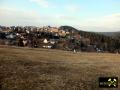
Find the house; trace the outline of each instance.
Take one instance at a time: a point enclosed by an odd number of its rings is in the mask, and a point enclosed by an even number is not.
[[[26,46],[27,46],[28,41],[26,40],[28,39],[23,39],[23,45]]]
[[[62,37],[66,36],[66,32],[63,30],[59,30],[58,34],[59,32],[59,36],[64,36]]]
[[[51,27],[49,30],[49,32],[54,33],[58,33],[59,29],[58,31],[58,28],[54,27]]]
[[[47,39],[44,39],[43,43],[46,43],[44,44],[48,43]]]
[[[26,33],[29,34],[31,32],[28,30],[26,30]]]
[[[41,47],[51,49],[53,45],[54,44],[51,44],[46,38],[45,40],[44,38],[43,43],[41,43]]]
[[[15,39],[16,37],[16,35],[15,35],[11,33],[12,34],[7,35],[6,38],[9,39]]]
[[[49,42],[54,45],[56,43],[55,39],[50,39],[50,41]]]
[[[71,33],[67,31],[65,33],[68,35]]]

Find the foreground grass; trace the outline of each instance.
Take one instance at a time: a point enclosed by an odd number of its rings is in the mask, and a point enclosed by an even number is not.
[[[57,50],[37,49],[19,48],[0,48],[0,90],[111,90],[109,89],[103,89],[98,87],[98,78],[101,76],[115,76],[119,77],[120,75],[120,55],[116,54],[90,53],[77,53],[75,54],[72,52],[63,51]],[[120,90],[120,86],[116,89],[110,89],[113,90]]]

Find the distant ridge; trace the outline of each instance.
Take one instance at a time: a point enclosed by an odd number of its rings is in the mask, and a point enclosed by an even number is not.
[[[108,36],[115,36],[119,34],[120,34],[120,31],[116,32],[98,32],[98,33]]]
[[[78,32],[80,31],[75,28],[71,26],[61,26],[58,28],[68,32]]]
[[[86,36],[86,34],[93,34],[103,36],[103,35],[106,36],[106,35],[96,32],[85,31],[83,30],[79,30],[71,26],[60,26],[59,29],[63,29],[62,30],[75,33],[76,32],[80,33],[82,36]]]

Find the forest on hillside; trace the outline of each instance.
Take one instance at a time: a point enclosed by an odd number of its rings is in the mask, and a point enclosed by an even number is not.
[[[106,35],[103,33],[89,32],[81,30],[78,30],[72,27],[68,26],[62,26],[64,27],[59,27],[65,30],[74,31],[74,32],[78,32],[82,37],[90,39],[90,45],[97,45],[95,46],[103,50],[104,51],[115,52],[119,52],[120,50],[120,32],[114,33],[113,31],[113,34],[108,36],[109,35]]]

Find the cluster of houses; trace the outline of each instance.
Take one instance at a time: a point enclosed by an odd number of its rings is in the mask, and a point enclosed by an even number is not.
[[[0,26],[0,45],[8,45],[20,47],[24,47],[41,48],[47,48],[51,49],[53,48],[58,49],[69,50],[86,51],[94,52],[99,51],[101,50],[95,46],[97,45],[92,45],[90,44],[90,40],[89,38],[85,38],[80,35],[79,33],[74,31],[75,32],[71,32],[68,30],[64,30],[56,27],[46,26],[42,27],[26,26],[25,27],[19,26],[14,26],[8,27],[4,26]]]
[[[68,32],[63,31],[65,30],[59,30],[58,28],[54,27],[47,26],[45,27],[39,28],[41,27],[28,26],[24,27],[20,26],[16,27],[14,26],[10,27],[0,26],[0,44],[8,45],[12,45],[25,47],[29,46],[30,47],[37,47],[52,48],[54,45],[55,44],[59,41],[60,37],[64,37],[70,33]]]

